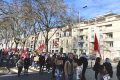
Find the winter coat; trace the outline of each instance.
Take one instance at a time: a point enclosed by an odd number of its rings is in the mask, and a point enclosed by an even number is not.
[[[76,69],[76,80],[80,80],[82,76],[83,65],[79,66],[77,66]]]
[[[93,68],[93,69],[95,72],[99,72],[100,64],[101,63],[96,62]]]
[[[74,64],[73,60],[71,64],[69,60],[68,59],[65,63],[64,68],[64,72],[66,77],[69,77],[67,76],[73,74],[74,70]]]
[[[120,62],[119,60],[117,67],[117,71],[116,75],[120,80]]]
[[[17,67],[23,67],[24,63],[24,61],[20,59],[19,59],[17,63]]]
[[[110,62],[106,62],[103,64],[105,67],[107,72],[110,76],[112,79],[113,75],[113,71],[112,66]]]

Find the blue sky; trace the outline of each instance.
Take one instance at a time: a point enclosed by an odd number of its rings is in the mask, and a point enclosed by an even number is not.
[[[116,13],[120,14],[120,0],[64,0],[67,5],[72,8],[73,6],[75,10],[79,12],[81,17],[86,18],[92,18],[98,15],[101,15],[106,13],[110,11],[114,12],[112,13]],[[87,7],[86,8],[82,8],[85,6],[87,5]],[[10,0],[5,0],[8,1],[12,1]]]
[[[73,7],[77,10],[75,11],[79,11],[80,12],[80,16],[86,18],[90,18],[95,17],[95,16],[104,14],[110,11],[114,12],[112,13],[116,13],[120,14],[120,0],[65,0],[66,4],[70,6],[68,7]],[[87,5],[87,7],[86,8],[82,8],[85,6]]]

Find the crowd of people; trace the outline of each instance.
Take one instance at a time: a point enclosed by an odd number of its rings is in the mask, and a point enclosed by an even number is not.
[[[29,67],[32,67],[36,69],[39,69],[39,72],[47,71],[47,72],[52,74],[51,79],[54,80],[86,80],[85,74],[88,66],[88,59],[86,55],[86,53],[84,53],[80,56],[75,55],[72,53],[65,54],[61,53],[60,54],[44,53],[34,53],[34,54],[30,52],[26,52],[26,56],[24,58],[23,56],[21,57],[19,53],[15,54],[13,51],[9,51],[5,54],[7,55],[3,55],[4,53],[1,49],[0,52],[0,66],[4,66],[3,65],[8,69],[9,73],[10,71],[11,66],[14,67],[16,66],[18,69],[18,75],[19,77],[24,67],[24,73],[27,74],[28,72]],[[97,57],[95,61],[95,63],[92,69],[95,71],[95,80],[111,80],[111,79],[113,76],[113,70],[112,65],[109,58],[106,58],[105,63],[104,61],[101,65],[101,58],[99,57]],[[118,80],[120,80],[120,60],[117,66],[117,73],[116,73]],[[6,65],[4,65],[4,57],[6,61]]]

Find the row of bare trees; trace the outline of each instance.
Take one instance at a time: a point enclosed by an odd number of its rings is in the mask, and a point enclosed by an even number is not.
[[[70,13],[68,12],[70,12],[68,8],[65,4],[64,0],[12,0],[12,2],[5,2],[4,0],[0,0],[0,38],[6,40],[6,48],[9,40],[13,39],[17,49],[18,44],[22,44],[23,46],[24,47],[27,40],[30,36],[32,34],[34,34],[35,37],[37,34],[37,32],[42,31],[43,33],[44,39],[45,37],[46,52],[48,52],[48,42],[52,36],[56,33],[57,29],[50,38],[49,36],[48,38],[49,33],[53,27],[58,28],[59,28],[66,25],[70,24],[74,20]],[[34,47],[36,44],[35,42]]]

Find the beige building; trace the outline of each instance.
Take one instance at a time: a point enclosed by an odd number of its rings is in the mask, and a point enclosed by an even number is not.
[[[77,51],[77,54],[80,54],[82,52],[86,52],[88,54],[94,54],[94,49],[93,51],[94,45],[93,46],[94,40],[94,34],[96,33],[99,43],[100,49],[101,54],[104,59],[108,57],[109,58],[114,59],[116,57],[120,57],[120,34],[119,36],[120,32],[120,15],[111,13],[110,13],[100,16],[97,17],[92,19],[86,20],[75,26],[77,27],[73,28],[73,33],[75,29],[76,30],[76,34],[78,42],[77,41],[78,46],[76,47]]]

